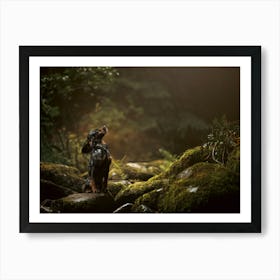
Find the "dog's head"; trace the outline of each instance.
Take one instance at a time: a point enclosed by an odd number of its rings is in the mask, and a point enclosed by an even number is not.
[[[94,129],[96,130],[91,130],[89,134],[88,135],[88,139],[91,140],[102,140],[102,139],[106,134],[108,132],[108,128],[105,125],[100,128]]]

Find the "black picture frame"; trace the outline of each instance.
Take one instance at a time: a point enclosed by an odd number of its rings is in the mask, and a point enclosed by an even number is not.
[[[25,233],[61,232],[66,233],[70,232],[113,233],[181,233],[187,232],[192,233],[203,233],[218,232],[222,233],[239,232],[252,232],[257,233],[261,232],[261,46],[19,46],[19,74],[20,86],[19,90],[20,100],[20,199],[20,232]],[[251,58],[251,151],[251,176],[251,198],[251,223],[33,223],[29,222],[29,58],[33,56],[141,56],[202,56],[247,56]]]

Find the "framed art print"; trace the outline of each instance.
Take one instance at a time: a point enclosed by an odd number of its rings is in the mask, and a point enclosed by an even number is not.
[[[19,46],[20,90],[20,232],[261,232],[261,46]]]

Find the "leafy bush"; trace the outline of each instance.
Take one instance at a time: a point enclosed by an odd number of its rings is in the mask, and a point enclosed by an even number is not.
[[[228,161],[228,157],[231,152],[235,147],[239,146],[240,140],[240,132],[239,123],[233,122],[229,122],[224,115],[221,119],[214,119],[211,130],[211,132],[207,137],[207,143],[202,146],[209,150],[208,159],[210,159],[217,163],[224,164]]]

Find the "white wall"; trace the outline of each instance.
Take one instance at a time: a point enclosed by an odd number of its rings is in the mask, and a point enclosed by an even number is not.
[[[1,0],[0,5],[1,78],[0,87],[1,154],[0,195],[0,279],[174,279],[280,279],[279,190],[280,186],[279,173],[279,93],[280,9],[280,1],[255,1],[251,0],[235,1],[134,1],[24,1],[9,1]],[[248,45],[262,45],[263,49],[262,69],[263,119],[263,194],[263,234],[19,234],[19,229],[18,116],[18,45]]]

